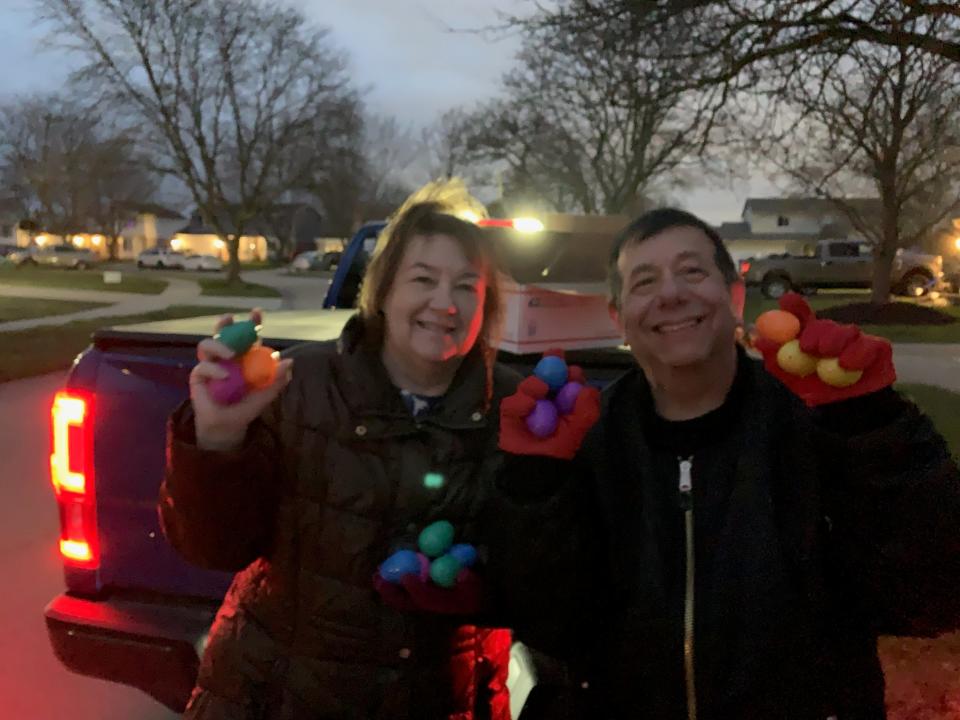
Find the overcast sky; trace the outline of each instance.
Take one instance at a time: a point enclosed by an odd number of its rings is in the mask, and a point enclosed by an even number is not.
[[[499,76],[511,65],[518,44],[511,37],[494,41],[475,33],[450,31],[483,27],[497,22],[496,10],[522,10],[530,5],[528,0],[291,0],[317,23],[331,28],[335,41],[350,54],[354,79],[360,87],[368,88],[367,103],[376,112],[394,115],[406,123],[425,124],[450,107],[469,104],[495,95]],[[56,90],[65,80],[76,60],[48,47],[44,29],[36,25],[29,0],[0,0],[0,95]],[[724,189],[704,188],[676,196],[687,208],[713,222],[738,220],[747,196],[778,194],[762,177]]]

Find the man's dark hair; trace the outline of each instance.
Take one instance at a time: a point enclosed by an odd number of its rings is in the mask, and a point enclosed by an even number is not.
[[[624,247],[647,240],[669,229],[680,227],[689,227],[701,230],[712,242],[715,248],[714,260],[728,286],[741,279],[729,252],[716,230],[707,223],[691,213],[675,208],[666,207],[648,211],[631,222],[616,238],[612,246],[608,264],[608,277],[610,301],[614,306],[619,307],[623,281],[618,268],[619,256]]]

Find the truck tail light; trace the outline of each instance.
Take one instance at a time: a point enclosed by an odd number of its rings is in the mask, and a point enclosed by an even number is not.
[[[99,566],[99,550],[93,472],[93,404],[91,396],[75,391],[61,391],[55,396],[51,411],[52,451],[50,459],[51,479],[56,495],[59,511],[61,532],[59,546],[64,562],[75,567],[94,569]]]
[[[512,229],[522,233],[536,233],[544,231],[544,224],[536,218],[524,217],[506,219],[492,218],[480,219],[476,224],[481,227],[495,227]]]
[[[739,264],[739,272],[741,276],[746,275],[749,271],[751,266],[750,262],[745,260],[741,260]]]

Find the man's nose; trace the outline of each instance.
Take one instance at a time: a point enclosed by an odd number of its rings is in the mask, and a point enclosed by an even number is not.
[[[678,280],[672,272],[665,272],[662,277],[658,288],[657,297],[661,303],[669,303],[674,302],[680,298],[683,292],[682,284]]]

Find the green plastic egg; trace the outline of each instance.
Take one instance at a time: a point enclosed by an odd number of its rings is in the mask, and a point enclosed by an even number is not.
[[[237,355],[241,355],[247,352],[256,342],[258,338],[257,329],[252,320],[247,320],[233,323],[222,328],[215,338],[229,348]]]
[[[454,534],[454,529],[452,524],[445,520],[441,520],[433,523],[424,528],[421,532],[418,538],[418,545],[421,551],[429,557],[436,558],[446,553],[453,544]]]
[[[430,565],[430,576],[434,583],[442,587],[451,588],[456,584],[456,580],[461,568],[459,561],[452,555],[446,554],[433,560]]]

